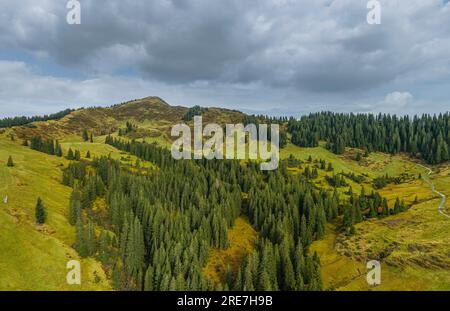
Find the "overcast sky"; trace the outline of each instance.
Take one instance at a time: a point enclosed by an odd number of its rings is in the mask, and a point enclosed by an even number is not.
[[[450,3],[446,0],[380,0],[382,12],[380,25],[369,25],[366,20],[368,0],[107,0],[81,0],[81,25],[68,25],[66,0],[0,0],[0,116],[45,114],[71,107],[108,105],[148,96],[159,96],[171,104],[189,106],[197,105],[226,107],[256,113],[299,115],[313,111],[329,110],[350,112],[431,113],[450,110]]]

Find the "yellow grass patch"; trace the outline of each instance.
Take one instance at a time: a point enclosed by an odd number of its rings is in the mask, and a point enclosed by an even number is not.
[[[211,249],[209,253],[209,259],[207,265],[204,267],[203,272],[206,277],[211,279],[217,283],[225,281],[225,275],[229,266],[234,272],[238,269],[247,255],[253,251],[257,233],[248,222],[243,218],[241,217],[236,219],[234,226],[228,230],[228,237],[229,247],[226,249]]]

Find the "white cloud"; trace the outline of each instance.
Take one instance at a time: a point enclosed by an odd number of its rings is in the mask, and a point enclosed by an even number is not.
[[[415,100],[414,96],[409,92],[394,91],[389,93],[381,100],[377,101],[373,99],[360,102],[358,102],[354,105],[358,108],[356,112],[369,113],[389,113],[402,115],[405,114],[424,112],[422,109],[417,110],[417,105],[419,102]]]
[[[414,97],[408,92],[401,92],[397,91],[395,92],[389,93],[382,102],[381,105],[388,107],[391,107],[395,109],[400,109],[405,108],[408,104],[412,102]]]

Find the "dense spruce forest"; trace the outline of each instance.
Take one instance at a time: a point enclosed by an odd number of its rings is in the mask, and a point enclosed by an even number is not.
[[[67,109],[57,113],[41,116],[35,116],[29,117],[23,116],[15,117],[0,119],[0,128],[5,128],[13,126],[19,126],[29,124],[33,122],[41,121],[58,120],[69,114],[75,110],[72,109]]]
[[[74,247],[82,257],[95,257],[100,260],[112,279],[114,287],[121,290],[321,290],[320,260],[316,253],[310,254],[309,247],[313,241],[323,238],[326,223],[341,215],[343,219],[341,229],[350,234],[355,231],[353,225],[370,217],[381,217],[407,209],[403,202],[398,201],[394,210],[390,211],[387,206],[387,201],[377,193],[365,194],[352,194],[351,187],[347,196],[340,197],[337,191],[326,191],[315,187],[311,180],[317,177],[317,169],[332,171],[332,166],[322,161],[309,161],[304,173],[297,175],[288,172],[289,160],[283,161],[277,171],[261,172],[257,163],[249,162],[243,165],[238,161],[213,161],[203,160],[175,161],[168,150],[152,144],[121,140],[107,136],[106,143],[156,165],[158,167],[124,166],[117,161],[106,157],[96,158],[91,162],[73,161],[63,173],[63,183],[73,188],[68,215],[70,223],[76,227],[76,241]],[[228,246],[227,232],[238,216],[244,216],[259,233],[254,252],[249,254],[239,269],[229,269],[219,284],[204,277],[202,270],[208,260],[208,253],[211,248],[224,248]],[[96,200],[104,198],[106,205],[104,209],[94,208]],[[102,228],[98,235],[95,228]]]
[[[284,117],[285,118],[272,117],[260,115],[251,115],[249,116],[245,116],[243,122],[244,126],[249,124],[253,124],[257,126],[259,132],[259,125],[264,124],[268,125],[268,132],[267,136],[269,141],[271,140],[271,129],[270,124],[280,124],[279,143],[279,147],[282,148],[287,145],[288,141],[287,133],[283,125],[287,123],[288,118]]]
[[[332,221],[340,233],[351,236],[355,233],[355,225],[367,219],[401,213],[411,207],[398,198],[390,209],[387,200],[375,191],[391,183],[399,183],[408,176],[380,176],[372,180],[374,190],[367,194],[363,186],[359,193],[354,193],[348,181],[360,184],[369,181],[367,175],[335,171],[332,164],[320,159],[299,160],[292,155],[280,163],[277,171],[261,171],[257,162],[248,160],[245,164],[232,160],[198,160],[178,161],[173,159],[169,150],[157,145],[130,140],[127,134],[135,130],[136,125],[127,121],[125,129],[119,130],[119,137],[106,136],[105,143],[139,158],[136,163],[126,164],[106,156],[91,159],[90,152],[83,160],[79,150],[69,149],[65,155],[58,141],[35,135],[30,140],[24,139],[23,145],[37,151],[71,160],[70,164],[63,170],[62,183],[73,189],[67,214],[69,223],[76,227],[76,240],[73,246],[81,257],[93,257],[101,262],[115,289],[126,290],[323,290],[319,255],[310,251],[311,242],[324,238],[326,224]],[[358,154],[360,158],[373,151],[380,151],[392,153],[407,152],[435,164],[448,159],[449,131],[449,115],[398,118],[387,115],[363,115],[324,113],[307,115],[299,120],[258,116],[247,116],[243,124],[280,123],[283,146],[287,144],[289,131],[293,144],[315,148],[321,140],[326,141],[327,147],[336,153],[343,153],[346,146],[366,148],[364,155]],[[239,216],[245,218],[258,234],[254,248],[237,268],[229,266],[219,281],[207,278],[203,272],[212,249],[225,249],[229,246],[228,232]],[[92,134],[85,129],[81,135],[85,142],[93,142]],[[325,174],[324,180],[331,188],[319,187],[315,181]]]
[[[105,158],[94,160],[95,174],[86,174],[84,164],[73,164],[65,175],[64,182],[75,186],[71,207],[72,223],[77,224],[77,248],[86,255],[92,255],[94,251],[89,251],[90,222],[96,218],[83,219],[83,210],[88,211],[95,197],[104,195],[105,188],[108,207],[108,218],[100,221],[100,225],[111,230],[117,242],[106,243],[109,254],[116,252],[116,256],[105,256],[111,260],[113,280],[117,289],[167,290],[171,289],[188,290],[210,289],[261,290],[277,289],[288,290],[321,290],[320,270],[317,256],[310,256],[307,248],[316,234],[316,228],[325,225],[308,224],[309,240],[302,241],[294,224],[305,212],[312,220],[316,205],[302,209],[303,191],[314,192],[313,188],[303,183],[303,188],[296,189],[291,185],[283,186],[296,192],[296,208],[273,210],[265,209],[266,217],[261,213],[257,197],[250,195],[247,203],[242,193],[261,187],[261,191],[269,186],[265,180],[277,180],[281,187],[288,176],[280,171],[272,176],[263,175],[255,163],[242,167],[238,161],[174,161],[167,150],[149,144],[131,143],[108,138],[107,143],[136,155],[144,160],[154,162],[160,169],[142,175],[127,172],[115,161]],[[255,227],[265,228],[255,252],[249,256],[239,271],[229,271],[223,284],[214,284],[202,277],[202,267],[207,263],[209,247],[227,248],[227,231],[241,213],[252,213]]]
[[[449,149],[450,143],[450,114],[446,113],[432,116],[426,115],[410,117],[406,116],[400,117],[383,114],[376,115],[368,114],[349,114],[326,112],[321,112],[302,117],[298,120],[289,119],[288,131],[292,134],[292,143],[304,147],[317,147],[320,140],[326,141],[328,149],[338,154],[342,154],[345,147],[352,147],[365,148],[368,152],[377,151],[395,154],[401,152],[406,152],[431,164],[436,164],[444,162],[450,159]]]

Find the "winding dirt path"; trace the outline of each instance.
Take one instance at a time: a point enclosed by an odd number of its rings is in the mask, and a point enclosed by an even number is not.
[[[428,171],[427,176],[428,177],[422,178],[430,185],[432,192],[437,194],[441,197],[441,201],[439,206],[438,207],[438,212],[444,216],[448,218],[450,218],[450,215],[447,214],[444,209],[447,197],[442,193],[436,190],[436,188],[434,184],[429,177],[433,174],[433,171],[431,170],[432,169],[421,164],[416,164],[419,166],[426,169]]]

